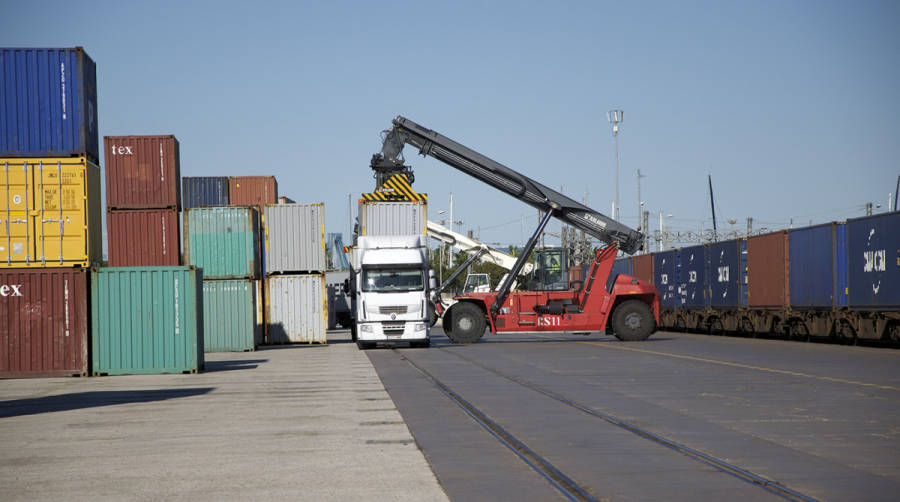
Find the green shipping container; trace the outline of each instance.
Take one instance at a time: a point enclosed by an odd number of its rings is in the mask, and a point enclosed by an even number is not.
[[[187,209],[184,214],[184,238],[185,264],[203,268],[203,276],[207,279],[259,279],[260,262],[260,239],[258,210],[250,207],[211,207]]]
[[[92,364],[93,375],[180,373],[195,373],[202,370],[204,365],[202,304],[202,272],[194,267],[113,267],[94,269],[91,274]]]
[[[260,281],[244,280],[203,280],[203,290],[204,348],[206,352],[253,351],[262,341],[262,327],[257,318],[257,289]]]

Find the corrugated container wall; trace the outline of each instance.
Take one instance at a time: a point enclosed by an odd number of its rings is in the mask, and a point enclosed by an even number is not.
[[[87,375],[90,369],[88,365],[88,269],[60,269],[10,270],[0,272],[0,378],[21,377]]]
[[[184,177],[182,180],[182,204],[184,209],[199,207],[206,207],[225,206],[229,205],[229,177]]]
[[[646,282],[646,283],[655,285],[654,268],[654,255],[652,254],[635,255],[631,257],[632,265],[632,275],[636,278]]]
[[[266,274],[303,273],[312,273],[323,272],[327,269],[325,247],[324,216],[324,202],[315,204],[282,204],[266,206],[265,233]]]
[[[404,202],[385,202],[360,200],[358,208],[359,212],[359,235],[371,236],[413,235],[426,233],[427,209],[426,201]]]
[[[91,286],[92,365],[94,374],[147,374],[197,372],[204,368],[203,329],[202,272],[192,267],[106,267],[92,270]]]
[[[678,288],[677,292],[679,297],[678,305],[686,308],[709,307],[709,292],[708,275],[707,246],[700,245],[680,249],[680,262]]]
[[[847,221],[849,294],[849,306],[854,309],[863,309],[896,310],[900,309],[900,211]]]
[[[0,48],[0,157],[85,156],[94,163],[99,163],[99,148],[96,65],[80,46],[75,48],[51,49]]]
[[[180,162],[179,143],[173,135],[163,136],[104,136],[106,180],[106,202],[108,208],[127,209],[156,208],[171,208],[178,209],[180,205]]]
[[[749,306],[760,308],[780,308],[788,306],[790,301],[789,278],[789,240],[787,231],[780,231],[773,233],[747,238],[747,255]]]
[[[632,261],[631,257],[620,257],[615,260],[606,284],[607,291],[611,288],[617,276],[621,274],[632,275],[633,277],[632,268]],[[582,267],[582,277],[587,277],[590,269],[590,264],[584,264]]]
[[[203,269],[204,277],[208,279],[252,279],[260,277],[259,220],[257,209],[249,207],[215,207],[213,208],[195,208],[185,211],[184,239],[185,263]]]
[[[842,265],[839,261],[840,257],[847,255],[837,251],[839,229],[843,230],[844,224],[831,223],[804,228],[789,230],[790,286],[790,307],[796,309],[830,309],[840,305],[840,290],[846,289],[846,284],[840,285],[837,272],[841,267],[846,268],[846,260]]]
[[[253,351],[262,341],[262,327],[257,322],[257,291],[259,281],[241,279],[243,280],[203,280],[204,352]]]
[[[679,279],[678,272],[678,250],[669,250],[668,251],[658,252],[653,255],[654,262],[653,266],[654,282],[660,296],[660,306],[673,308],[678,306],[677,291],[677,287]]]
[[[231,205],[248,206],[257,206],[262,212],[266,205],[277,203],[278,195],[277,182],[275,176],[241,176],[239,177],[230,177],[229,182],[229,197]]]
[[[736,308],[744,305],[741,300],[743,286],[742,282],[741,251],[740,241],[731,241],[719,242],[710,244],[707,250],[709,267],[709,275],[708,280],[710,292],[710,306],[714,308]]]
[[[293,275],[271,276],[266,279],[267,335],[269,343],[288,343],[292,342],[313,343],[325,343],[328,318],[327,291],[323,273],[312,275]]]
[[[178,212],[173,209],[150,209],[148,210],[113,210],[107,212],[108,264],[113,267],[128,266],[180,266],[180,234],[178,226]]]
[[[0,159],[0,214],[5,220],[0,226],[0,268],[52,267],[89,266],[100,263],[102,256],[102,224],[100,182],[100,168],[83,157],[61,158],[32,158]]]

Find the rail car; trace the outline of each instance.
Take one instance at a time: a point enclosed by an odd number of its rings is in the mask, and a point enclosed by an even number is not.
[[[617,260],[612,273],[626,273],[654,284],[660,293],[660,329],[715,334],[732,334],[748,336],[769,335],[803,339],[830,338],[849,344],[863,339],[900,343],[900,211],[813,226],[623,258]]]

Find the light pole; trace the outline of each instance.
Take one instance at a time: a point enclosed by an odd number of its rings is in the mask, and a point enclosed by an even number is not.
[[[624,110],[611,110],[607,112],[608,120],[612,126],[612,129],[614,137],[616,158],[616,192],[614,212],[613,217],[615,221],[619,221],[619,157],[617,137],[619,130],[619,125],[624,119]]]

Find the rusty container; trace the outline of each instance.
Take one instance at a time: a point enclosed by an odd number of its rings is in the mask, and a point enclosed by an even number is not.
[[[266,204],[276,204],[278,201],[278,195],[277,182],[275,176],[242,176],[238,177],[230,177],[229,182],[229,204],[233,206],[257,206],[262,214]]]
[[[644,254],[642,255],[637,255],[632,257],[633,267],[633,276],[649,284],[654,284],[654,261],[653,254]]]
[[[747,238],[748,294],[748,305],[752,308],[781,308],[789,305],[789,242],[788,231],[779,231],[773,233]]]
[[[173,209],[148,209],[144,210],[111,210],[107,212],[108,262],[111,267],[134,266],[176,266],[180,264],[180,234],[178,226],[178,212]]]
[[[62,268],[20,269],[0,271],[0,378],[58,376],[85,376],[89,373],[88,346],[88,269]]]
[[[161,136],[104,136],[104,147],[106,178],[106,195],[107,207],[114,209],[180,208],[180,164],[179,143],[173,135]]]

